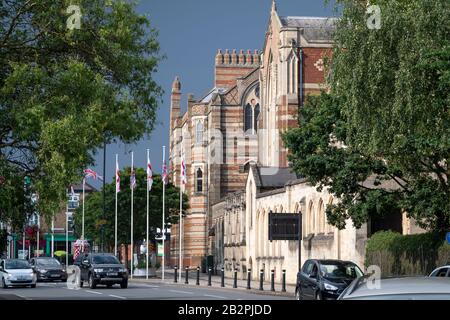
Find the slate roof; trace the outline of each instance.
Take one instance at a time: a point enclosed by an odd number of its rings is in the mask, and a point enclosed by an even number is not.
[[[216,93],[217,93],[221,94],[226,92],[228,90],[225,88],[219,88],[215,87],[209,91],[200,101],[202,103],[209,103],[212,99]]]
[[[310,17],[288,16],[283,17],[279,17],[283,27],[295,27],[303,29],[303,36],[309,41],[320,40],[324,40],[329,41],[333,40],[333,34],[337,20],[336,18],[322,17]]]
[[[275,188],[284,187],[286,183],[290,181],[297,180],[298,176],[292,171],[292,168],[286,167],[259,167],[255,165],[252,165],[255,182],[258,187],[265,188]]]

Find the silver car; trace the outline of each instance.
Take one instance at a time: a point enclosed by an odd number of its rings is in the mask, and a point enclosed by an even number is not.
[[[434,270],[429,276],[432,277],[450,277],[450,265],[446,265],[446,266],[439,267]]]
[[[3,288],[6,288],[10,286],[29,286],[35,289],[37,279],[36,275],[27,260],[17,259],[5,259],[0,262],[0,280]]]
[[[378,289],[370,279],[366,276],[357,279],[341,294],[338,300],[450,300],[450,278],[424,277],[415,277],[393,278],[379,280],[379,287]]]

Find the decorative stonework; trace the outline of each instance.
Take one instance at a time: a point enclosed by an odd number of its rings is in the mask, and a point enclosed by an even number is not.
[[[314,65],[318,70],[322,72],[324,69],[324,62],[322,58],[318,59],[314,64]]]

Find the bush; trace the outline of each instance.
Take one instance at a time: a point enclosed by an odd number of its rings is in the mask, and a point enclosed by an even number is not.
[[[374,265],[378,265],[381,269],[382,276],[421,275],[427,275],[435,268],[444,264],[450,261],[450,245],[444,244],[442,242],[436,234],[429,233],[410,235],[404,235],[390,231],[381,231],[376,233],[368,240],[366,248],[366,257],[365,266]]]

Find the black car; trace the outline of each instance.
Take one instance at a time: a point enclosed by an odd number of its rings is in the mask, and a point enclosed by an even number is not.
[[[127,288],[128,284],[128,274],[127,270],[114,255],[105,253],[94,253],[90,254],[86,254],[77,258],[73,263],[80,268],[80,286],[82,287],[84,282],[88,282],[90,288],[95,289],[97,285],[105,285],[109,288],[116,284],[120,284],[121,288]]]
[[[57,281],[67,282],[67,274],[65,269],[58,260],[52,257],[35,257],[30,260],[31,266],[37,276],[37,281],[54,281],[59,280]]]
[[[336,300],[342,292],[351,284],[353,280],[364,275],[360,268],[354,263],[349,261],[333,260],[326,260],[312,259],[305,262],[301,271],[297,273],[296,296],[297,300]]]

